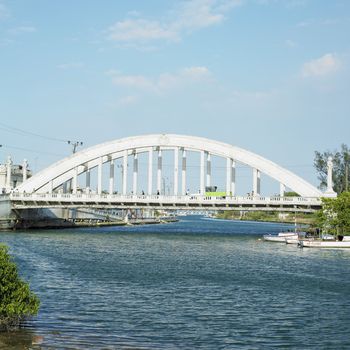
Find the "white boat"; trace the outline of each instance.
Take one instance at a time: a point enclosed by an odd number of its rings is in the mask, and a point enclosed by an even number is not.
[[[350,241],[329,241],[309,240],[301,240],[300,243],[300,247],[305,248],[303,247],[312,248],[350,248]]]
[[[290,238],[286,238],[285,241],[286,244],[299,244],[300,239],[298,238],[300,237],[294,237]]]
[[[265,235],[263,235],[263,238],[265,241],[278,242],[286,243],[286,239],[298,239],[298,233],[296,232],[281,232],[276,235],[269,234]]]
[[[299,244],[301,246],[299,247],[318,248],[350,248],[350,236],[342,236],[341,240],[335,240],[333,237],[333,240],[328,239],[326,240],[301,240]]]
[[[300,240],[305,239],[306,235],[306,232],[298,232],[297,231],[296,236],[289,237],[285,239],[285,243],[288,244],[299,244]]]

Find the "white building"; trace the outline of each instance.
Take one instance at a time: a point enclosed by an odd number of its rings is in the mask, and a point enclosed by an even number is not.
[[[14,164],[10,156],[9,155],[5,164],[0,164],[0,193],[7,193],[14,189],[21,184],[28,178],[31,177],[32,174],[28,167],[28,163],[27,160],[24,160],[22,165]]]

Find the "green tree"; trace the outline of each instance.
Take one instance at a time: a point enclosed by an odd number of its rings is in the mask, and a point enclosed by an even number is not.
[[[8,252],[8,248],[4,245],[0,243],[0,329],[6,329],[19,326],[21,322],[38,312],[40,303],[38,298],[30,289],[28,284],[19,277],[16,264],[12,260]]]
[[[332,157],[333,161],[333,179],[334,189],[338,194],[345,191],[349,191],[350,173],[349,169],[350,163],[350,150],[348,146],[344,144],[341,145],[341,150],[332,152],[328,151],[321,153],[322,152],[315,151],[314,165],[316,170],[318,173],[318,178],[320,181],[320,188],[325,189],[327,185],[327,163],[328,157]]]
[[[321,227],[328,232],[335,234],[350,235],[350,192],[343,192],[336,198],[322,198],[323,205],[321,210],[317,212],[316,217],[317,224]]]

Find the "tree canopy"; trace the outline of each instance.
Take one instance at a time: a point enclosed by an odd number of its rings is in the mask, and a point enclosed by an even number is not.
[[[321,210],[317,214],[317,221],[318,225],[328,232],[336,234],[346,235],[350,235],[350,192],[343,192],[336,198],[322,198],[323,206]]]
[[[25,282],[19,277],[16,264],[12,260],[5,245],[0,244],[0,329],[6,329],[18,326],[22,321],[29,317],[38,313],[40,303],[38,298],[30,289],[28,283]]]
[[[332,157],[333,161],[333,188],[335,192],[340,193],[349,190],[350,176],[349,166],[350,164],[350,150],[348,146],[342,143],[340,151],[336,151],[332,152],[331,151],[321,152],[315,151],[314,165],[318,174],[318,178],[320,181],[320,188],[324,190],[327,186],[327,163],[328,157]]]

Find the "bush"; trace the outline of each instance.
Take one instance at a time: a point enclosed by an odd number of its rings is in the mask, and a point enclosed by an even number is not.
[[[8,329],[18,327],[23,321],[31,316],[36,315],[39,309],[40,302],[38,298],[34,293],[30,291],[29,285],[18,277],[17,266],[12,260],[5,245],[0,244],[0,330]]]

